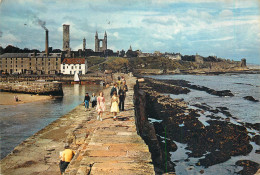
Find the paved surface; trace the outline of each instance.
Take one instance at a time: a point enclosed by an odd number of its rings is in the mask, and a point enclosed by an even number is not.
[[[133,100],[133,86],[135,83],[135,78],[130,77],[126,77],[127,84],[129,89],[125,103],[125,111],[118,113],[118,119],[114,119],[110,111],[110,98],[109,96],[110,88],[104,90],[106,101],[106,106],[107,110],[103,116],[103,121],[96,121],[97,113],[94,109],[84,112],[84,105],[78,105],[74,110],[57,120],[22,143],[11,154],[1,161],[1,174],[11,175],[14,174],[59,174],[59,152],[63,150],[64,142],[71,142],[72,148],[76,151],[76,155],[67,169],[65,174],[69,175],[78,174],[107,174],[154,174],[154,168],[152,164],[151,156],[148,147],[137,133],[135,124]]]
[[[117,119],[114,119],[112,115],[108,110],[110,110],[110,99],[109,94],[110,88],[105,90],[106,106],[107,110],[103,116],[103,121],[96,121],[97,111],[91,111],[90,115],[94,117],[84,126],[77,132],[82,133],[87,133],[87,135],[82,142],[84,142],[80,147],[74,161],[70,165],[65,174],[131,174],[154,174],[154,168],[151,162],[151,156],[148,147],[137,133],[135,124],[133,100],[133,86],[136,78],[126,79],[129,90],[127,93],[127,97],[125,103],[125,111],[119,113]],[[82,106],[80,110],[84,110]]]

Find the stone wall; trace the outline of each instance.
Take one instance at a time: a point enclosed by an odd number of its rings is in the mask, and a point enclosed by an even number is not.
[[[148,121],[149,113],[150,113],[149,108],[149,96],[146,92],[139,88],[138,81],[136,86],[135,84],[134,92],[134,96],[135,114],[135,119],[137,131],[138,133],[142,138],[148,146],[151,153],[153,162],[155,169],[156,174],[163,174],[165,171],[165,164],[164,147],[161,146],[157,138],[156,132],[154,126]]]
[[[15,83],[7,82],[0,82],[0,91],[12,92],[21,93],[37,94],[44,95],[53,95],[58,96],[63,95],[62,84],[63,83],[49,82],[13,82]]]
[[[34,81],[38,80],[53,81],[60,81],[65,82],[74,81],[74,75],[56,76],[57,75],[49,76],[43,75],[39,76],[35,75],[10,75],[6,76],[0,76],[0,81]],[[90,76],[80,75],[80,80],[83,81],[100,82],[101,80],[105,81],[105,78],[104,78],[100,76]]]

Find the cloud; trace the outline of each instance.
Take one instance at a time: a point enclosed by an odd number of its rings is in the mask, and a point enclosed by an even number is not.
[[[14,34],[7,32],[3,34],[2,37],[2,42],[4,43],[15,44],[21,42],[21,39],[17,36],[14,35]]]
[[[20,47],[26,46],[32,48],[44,49],[44,31],[40,28],[38,24],[33,23],[35,14],[41,20],[46,22],[46,26],[49,30],[50,44],[53,48],[62,48],[63,24],[67,23],[70,24],[70,36],[72,49],[77,49],[82,48],[82,39],[86,36],[87,48],[94,48],[94,37],[97,30],[101,39],[107,30],[108,38],[108,48],[115,50],[128,49],[130,44],[135,48],[150,52],[155,50],[171,52],[184,52],[181,54],[193,54],[197,52],[207,54],[214,52],[224,57],[231,57],[236,58],[241,51],[237,50],[236,56],[229,51],[242,48],[249,50],[242,53],[247,54],[252,57],[259,57],[259,53],[251,50],[257,50],[260,43],[260,28],[259,3],[255,0],[239,0],[234,2],[233,0],[158,0],[146,0],[142,1],[138,0],[129,1],[123,0],[54,0],[10,0],[1,2],[0,9],[0,24],[2,33],[1,42],[2,45],[14,44]],[[200,44],[194,44],[194,42],[200,42]],[[211,43],[209,48],[207,41]]]
[[[233,12],[230,10],[222,10],[219,15],[220,18],[226,18],[233,17]]]
[[[221,41],[225,41],[234,39],[235,38],[230,36],[229,37],[217,38],[209,39],[201,40],[197,40],[191,42],[212,42]]]

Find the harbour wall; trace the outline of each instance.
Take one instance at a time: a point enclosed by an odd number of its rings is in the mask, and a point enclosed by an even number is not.
[[[0,82],[0,91],[8,92],[23,93],[33,94],[46,95],[63,96],[62,83],[56,82],[33,82],[29,81],[27,82]]]

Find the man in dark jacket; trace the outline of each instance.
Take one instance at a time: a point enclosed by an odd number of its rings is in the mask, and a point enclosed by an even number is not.
[[[111,97],[112,97],[115,90],[116,94],[117,95],[118,95],[118,91],[117,84],[115,82],[114,85],[111,89],[110,96]]]
[[[87,92],[84,99],[85,107],[85,112],[88,108],[89,110],[89,105],[90,97]]]
[[[125,81],[124,81],[122,86],[119,91],[119,109],[120,111],[124,111],[124,103],[126,95],[126,93],[128,90],[127,86]]]

